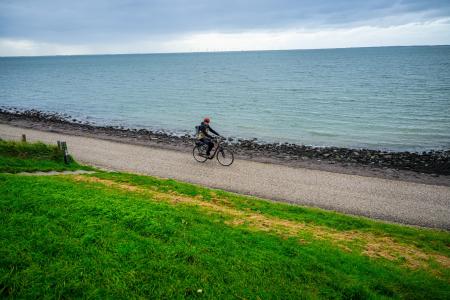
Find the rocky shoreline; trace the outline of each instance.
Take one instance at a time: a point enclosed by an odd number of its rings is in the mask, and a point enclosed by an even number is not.
[[[397,172],[404,171],[436,177],[442,175],[446,176],[450,175],[450,150],[438,150],[419,153],[413,152],[392,152],[364,149],[353,149],[334,147],[325,147],[321,148],[287,143],[261,143],[255,140],[234,139],[230,138],[227,142],[234,150],[238,157],[265,162],[272,162],[305,167],[312,167],[328,165],[327,168],[318,168],[332,171],[337,168],[354,167],[366,170],[382,171],[395,176]],[[156,145],[181,150],[191,150],[194,140],[192,135],[177,136],[160,131],[152,131],[145,129],[133,129],[116,126],[102,126],[78,120],[66,114],[48,113],[35,110],[29,110],[25,111],[13,108],[0,108],[0,121],[13,125],[36,128],[44,130],[68,132],[96,137],[105,137],[110,139],[148,145]]]

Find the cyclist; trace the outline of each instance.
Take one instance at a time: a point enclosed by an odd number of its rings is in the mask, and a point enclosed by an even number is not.
[[[209,131],[213,133],[218,136],[220,136],[220,134],[218,133],[210,127],[210,118],[206,117],[198,128],[198,132],[197,139],[208,146],[206,154],[208,156],[210,156],[210,153],[214,145],[212,141],[213,137],[209,134]]]

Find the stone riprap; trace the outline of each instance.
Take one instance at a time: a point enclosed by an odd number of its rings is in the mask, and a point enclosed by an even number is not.
[[[281,162],[298,161],[319,161],[331,164],[338,164],[344,166],[363,166],[386,169],[404,170],[435,175],[450,175],[450,150],[435,150],[421,153],[413,152],[394,152],[365,149],[353,149],[337,147],[316,147],[287,143],[268,143],[260,142],[256,138],[250,140],[229,138],[226,142],[233,148],[237,155],[246,158],[264,157]],[[129,138],[138,141],[149,141],[153,143],[169,145],[178,148],[191,149],[195,140],[193,135],[186,134],[181,136],[162,131],[155,131],[144,129],[127,128],[120,126],[102,126],[78,120],[66,114],[44,112],[36,110],[24,110],[2,107],[0,111],[0,118],[9,122],[16,120],[24,120],[39,123],[49,127],[74,129],[83,132],[88,132],[92,134],[99,134],[108,136]]]

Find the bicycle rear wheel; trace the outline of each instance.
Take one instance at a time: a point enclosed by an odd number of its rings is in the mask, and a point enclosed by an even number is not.
[[[208,159],[206,155],[207,147],[206,145],[196,145],[193,149],[193,156],[195,160],[202,163],[206,161]]]
[[[224,166],[230,166],[234,161],[234,155],[232,151],[226,148],[223,148],[219,150],[217,154],[217,159],[220,164]]]

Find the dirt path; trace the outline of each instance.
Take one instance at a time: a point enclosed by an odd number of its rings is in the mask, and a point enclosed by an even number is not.
[[[222,167],[215,160],[202,164],[195,162],[190,154],[181,152],[119,143],[96,139],[19,128],[0,124],[0,137],[6,139],[18,139],[24,133],[30,141],[40,140],[49,143],[56,143],[56,139],[67,141],[70,153],[79,161],[110,169],[147,174],[176,179],[208,186],[271,199],[330,209],[343,212],[391,221],[423,226],[443,228],[450,231],[450,188],[446,187],[352,175],[341,174],[240,160],[236,160],[232,167]]]
[[[48,176],[67,175],[72,175],[89,174],[96,173],[93,171],[77,170],[75,171],[52,171],[44,172],[40,171],[32,172],[23,172],[15,173],[16,175],[31,176]]]

